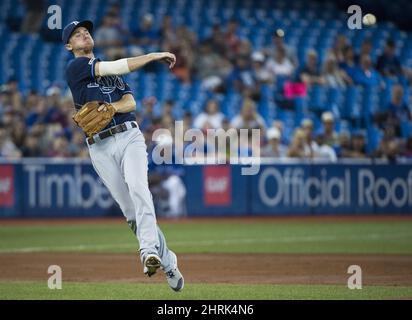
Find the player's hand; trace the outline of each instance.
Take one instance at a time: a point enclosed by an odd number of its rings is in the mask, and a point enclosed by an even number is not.
[[[173,53],[167,52],[161,52],[157,54],[157,60],[162,61],[164,61],[169,64],[169,68],[172,69],[176,62],[176,57]]]

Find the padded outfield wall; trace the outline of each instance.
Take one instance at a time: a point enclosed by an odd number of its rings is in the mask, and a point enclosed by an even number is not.
[[[185,173],[183,177],[187,189],[186,204],[189,216],[270,215],[366,214],[412,214],[412,162],[392,164],[383,162],[361,161],[342,161],[336,164],[305,162],[293,162],[287,161],[261,164],[259,172],[255,175],[242,175],[241,165],[224,165],[214,166],[192,165],[183,166]],[[0,162],[0,217],[108,216],[121,214],[119,209],[87,160],[24,159],[20,161],[10,162]]]

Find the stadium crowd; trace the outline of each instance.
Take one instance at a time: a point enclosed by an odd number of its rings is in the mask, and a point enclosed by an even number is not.
[[[238,114],[230,120],[220,110],[219,101],[212,99],[206,101],[203,112],[196,114],[186,111],[182,119],[173,119],[173,99],[163,102],[161,115],[154,112],[154,106],[157,102],[156,97],[148,97],[138,102],[136,117],[141,129],[145,133],[149,149],[154,146],[151,136],[156,128],[166,128],[174,132],[174,120],[183,120],[185,128],[198,128],[204,130],[211,128],[261,129],[261,140],[259,145],[250,145],[250,135],[246,141],[240,141],[239,154],[253,154],[252,148],[260,147],[262,156],[276,158],[288,157],[310,159],[327,159],[334,161],[339,158],[382,158],[392,160],[402,157],[412,158],[412,137],[404,137],[401,132],[401,121],[412,120],[411,106],[406,104],[405,88],[411,85],[412,71],[402,64],[396,54],[396,44],[389,39],[383,52],[374,60],[371,55],[372,43],[366,38],[358,52],[344,35],[339,35],[321,66],[318,51],[308,50],[305,63],[299,64],[295,50],[285,42],[282,30],[277,31],[270,46],[259,51],[253,50],[251,43],[239,35],[237,20],[231,20],[225,25],[214,24],[210,36],[201,41],[186,26],[175,26],[169,16],[164,16],[160,29],[155,29],[152,14],[146,14],[134,30],[125,30],[121,24],[118,6],[113,5],[94,32],[95,45],[104,57],[111,60],[157,50],[174,52],[178,60],[172,72],[183,83],[200,80],[204,88],[215,93],[223,93],[233,89],[242,95],[242,103],[238,107]],[[74,109],[71,97],[67,90],[54,85],[49,88],[44,96],[33,90],[26,95],[20,93],[17,78],[10,78],[0,89],[0,157],[11,159],[26,157],[88,157],[84,134],[79,130],[71,119]],[[383,135],[376,149],[367,151],[368,133],[362,125],[353,131],[335,130],[340,119],[329,110],[318,114],[322,124],[320,129],[316,130],[312,119],[304,118],[299,127],[295,129],[292,136],[284,135],[285,123],[278,119],[269,124],[258,112],[257,105],[261,98],[261,86],[287,80],[300,85],[306,90],[313,86],[320,86],[339,89],[355,85],[367,88],[382,88],[387,77],[393,80],[390,103],[371,116],[371,120],[381,131]],[[142,72],[156,72],[156,68],[148,64]],[[283,95],[283,91],[273,94]]]

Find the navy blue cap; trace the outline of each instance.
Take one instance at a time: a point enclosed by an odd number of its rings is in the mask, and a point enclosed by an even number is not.
[[[64,45],[66,45],[68,42],[70,37],[75,29],[79,27],[84,27],[91,33],[93,29],[93,24],[92,22],[88,20],[83,20],[85,21],[74,21],[65,26],[62,33],[62,40]]]

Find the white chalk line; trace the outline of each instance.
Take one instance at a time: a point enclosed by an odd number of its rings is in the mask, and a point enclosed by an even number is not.
[[[172,241],[168,242],[168,246],[172,247],[188,245],[202,247],[214,245],[256,244],[266,244],[311,242],[330,241],[338,241],[375,240],[382,240],[397,239],[407,237],[411,237],[411,233],[378,234],[373,233],[375,234],[369,234],[351,235],[347,236],[343,235],[301,236],[293,236],[266,238],[248,238],[232,239],[210,240],[203,240],[191,242],[187,241]],[[14,248],[6,248],[0,249],[0,253],[26,253],[52,251],[88,251],[114,249],[137,249],[137,243],[130,242],[132,243],[110,244],[86,244],[66,246],[43,246]]]

